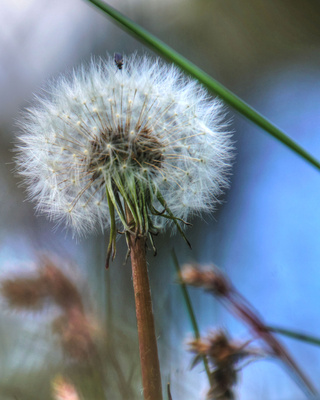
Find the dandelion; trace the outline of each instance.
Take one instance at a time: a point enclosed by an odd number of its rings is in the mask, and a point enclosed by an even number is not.
[[[223,189],[228,185],[227,172],[230,166],[231,156],[229,135],[223,131],[221,104],[218,100],[208,99],[208,94],[195,81],[186,78],[175,68],[149,59],[132,56],[126,59],[120,71],[110,57],[107,61],[92,62],[88,68],[82,67],[74,71],[70,79],[62,77],[49,87],[49,98],[37,98],[37,104],[27,112],[21,126],[24,132],[19,138],[18,159],[19,170],[26,180],[30,198],[37,202],[37,211],[48,214],[56,222],[64,221],[78,234],[85,234],[98,228],[104,229],[110,225],[115,236],[115,223],[120,220],[126,231],[134,229],[138,234],[151,236],[165,226],[166,222],[177,223],[193,214],[213,209]],[[132,227],[128,222],[125,206],[132,216]]]
[[[47,97],[39,97],[35,106],[28,110],[21,125],[23,132],[19,139],[18,152],[18,169],[28,185],[29,197],[37,202],[37,210],[59,223],[63,221],[77,234],[82,235],[95,230],[110,227],[110,236],[107,254],[107,267],[112,253],[114,259],[116,248],[116,236],[120,227],[125,234],[131,258],[136,305],[144,395],[145,399],[162,400],[161,383],[146,260],[146,240],[149,239],[154,251],[153,236],[168,226],[175,226],[186,240],[182,225],[187,224],[187,218],[198,213],[213,210],[224,188],[228,187],[228,175],[232,157],[230,136],[225,130],[221,102],[210,98],[205,90],[194,81],[185,77],[173,66],[164,65],[161,61],[133,56],[126,58],[117,53],[114,59],[90,63],[90,67],[80,67],[68,78],[62,77],[49,87]]]

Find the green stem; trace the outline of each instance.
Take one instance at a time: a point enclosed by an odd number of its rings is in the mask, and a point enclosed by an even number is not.
[[[191,323],[194,333],[195,338],[198,339],[200,338],[200,333],[199,329],[193,308],[192,306],[190,297],[186,286],[184,282],[182,281],[181,280],[180,285],[184,299],[187,310]],[[171,252],[171,253],[174,265],[178,276],[180,277],[181,275],[181,271],[179,263],[175,252],[173,248]],[[202,356],[202,359],[204,366],[210,385],[211,385],[211,378],[210,371],[207,358],[206,356]]]
[[[155,51],[177,65],[186,72],[197,79],[210,90],[215,93],[241,114],[270,134],[318,169],[320,169],[320,162],[302,147],[266,118],[233,93],[194,64],[181,55],[176,51],[143,28],[109,5],[100,0],[87,0],[108,15],[122,28],[126,30],[132,35]]]

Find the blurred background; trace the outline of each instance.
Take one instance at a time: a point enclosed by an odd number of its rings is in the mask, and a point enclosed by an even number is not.
[[[191,252],[179,236],[170,237],[170,233],[157,237],[158,257],[149,256],[149,266],[164,385],[170,380],[173,400],[204,399],[208,383],[201,367],[190,370],[192,356],[185,351],[187,339],[192,337],[192,331],[175,274],[170,252],[174,244],[180,264],[190,261],[216,264],[224,270],[238,289],[254,306],[269,324],[320,336],[320,211],[320,173],[271,137],[226,107],[234,136],[236,155],[230,188],[216,214],[193,220],[193,228],[186,232],[194,248]],[[72,279],[76,279],[82,290],[86,306],[108,338],[109,355],[103,353],[108,369],[109,399],[132,400],[141,399],[141,390],[133,293],[129,263],[124,264],[125,244],[120,239],[118,256],[107,272],[104,268],[107,236],[99,235],[78,241],[43,217],[35,217],[33,208],[14,174],[13,151],[20,112],[32,102],[34,92],[38,92],[47,80],[97,56],[119,53],[154,54],[116,26],[85,0],[2,0],[0,4],[0,199],[0,279],[33,272],[40,252],[59,254]],[[320,160],[320,3],[315,0],[161,0],[112,0],[111,4],[177,50],[245,100],[286,132]],[[1,310],[0,335],[0,399],[47,399],[51,377],[70,367],[49,333],[54,313],[10,312],[3,303]],[[242,371],[236,392],[239,400],[286,400],[306,398],[300,388],[277,362],[267,360],[251,364]],[[248,339],[248,330],[212,298],[196,289],[190,291],[202,334],[217,327],[225,327],[233,338]],[[282,337],[282,341],[320,391],[320,348]],[[121,383],[126,382],[128,393],[121,393]]]

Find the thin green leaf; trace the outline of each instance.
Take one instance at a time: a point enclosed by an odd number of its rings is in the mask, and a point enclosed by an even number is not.
[[[268,325],[267,329],[272,332],[281,334],[292,338],[298,340],[306,342],[312,344],[320,346],[320,338],[309,335],[303,333],[290,330],[277,327],[269,326]]]
[[[122,28],[126,30],[132,35],[158,53],[162,56],[173,62],[190,75],[194,77],[211,91],[212,91],[241,114],[260,127],[277,139],[318,169],[320,169],[320,162],[270,121],[229,90],[198,67],[146,30],[109,5],[100,0],[86,0],[96,6],[115,21]]]
[[[180,281],[180,285],[185,303],[194,333],[195,338],[198,339],[200,338],[200,333],[198,325],[194,311],[192,306],[190,297],[186,286],[184,282]],[[179,263],[175,252],[173,248],[171,252],[171,253],[174,265],[178,276],[180,277],[181,275],[181,271]],[[206,373],[210,384],[211,384],[211,376],[207,358],[206,356],[202,356],[201,358],[203,362]]]

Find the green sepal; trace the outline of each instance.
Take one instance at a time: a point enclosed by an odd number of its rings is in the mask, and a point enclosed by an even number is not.
[[[111,255],[112,253],[112,259],[116,258],[115,257],[116,251],[116,234],[115,213],[115,208],[110,196],[107,186],[106,188],[106,195],[108,203],[109,210],[110,216],[110,231],[109,242],[107,250],[106,265],[106,269],[110,268],[109,267],[109,263]]]
[[[181,227],[178,222],[178,221],[182,221],[184,223],[186,222],[174,216],[170,209],[169,208],[165,200],[161,194],[160,191],[157,191],[156,196],[160,203],[166,210],[169,215],[168,218],[172,219],[177,228],[179,232],[190,248],[191,249],[192,248],[190,243],[183,231]]]

